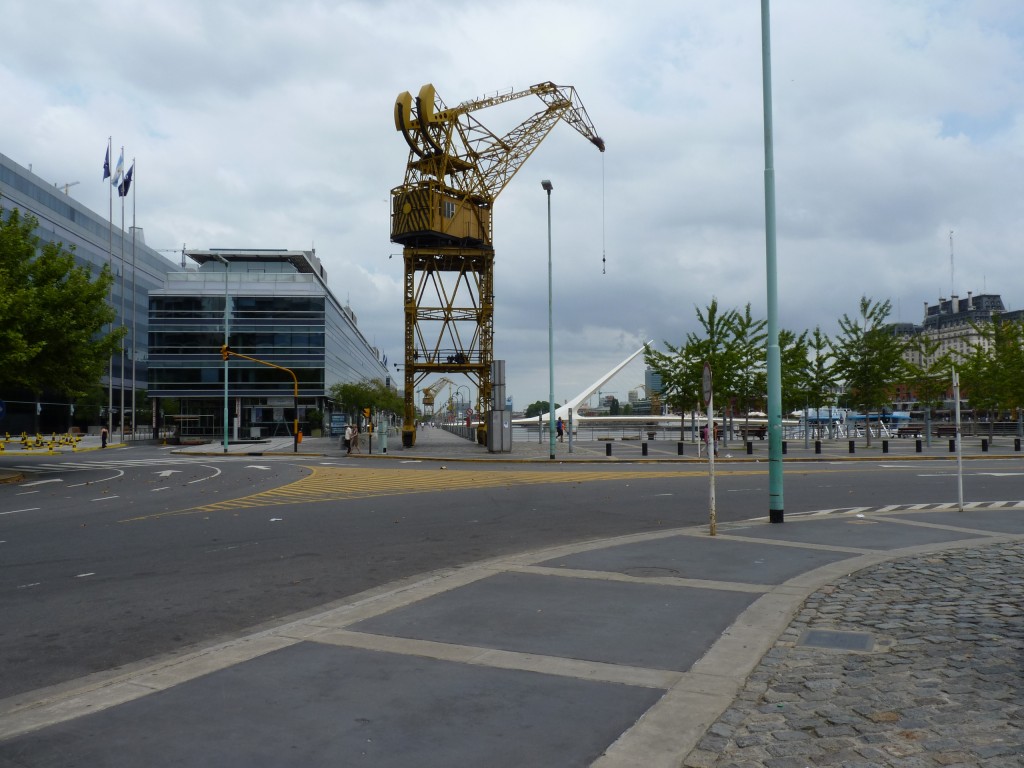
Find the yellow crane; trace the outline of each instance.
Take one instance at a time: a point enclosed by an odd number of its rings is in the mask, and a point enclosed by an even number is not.
[[[446,377],[441,377],[430,385],[422,389],[423,400],[424,416],[433,415],[434,411],[434,403],[437,396],[445,386],[455,388],[457,385]],[[426,412],[429,407],[429,413]]]
[[[408,143],[409,155],[403,184],[392,189],[391,240],[403,246],[404,277],[405,415],[403,446],[415,445],[415,393],[417,384],[433,373],[460,373],[472,379],[479,394],[476,411],[485,416],[492,408],[493,316],[493,273],[492,210],[496,198],[560,119],[567,122],[602,152],[606,149],[573,87],[544,82],[521,90],[511,90],[446,107],[431,84],[423,85],[415,99],[408,91],[397,96],[394,113],[395,126]],[[534,95],[542,101],[544,107],[501,137],[490,131],[474,115],[480,110]],[[481,444],[486,440],[486,417],[476,437]]]

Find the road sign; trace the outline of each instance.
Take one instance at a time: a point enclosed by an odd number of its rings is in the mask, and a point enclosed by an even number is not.
[[[473,411],[471,407],[467,407],[465,411],[465,415],[467,416],[471,416],[473,415]]]
[[[712,397],[712,370],[709,362],[705,362],[703,370],[703,378],[702,382],[703,394],[703,402],[706,407]]]

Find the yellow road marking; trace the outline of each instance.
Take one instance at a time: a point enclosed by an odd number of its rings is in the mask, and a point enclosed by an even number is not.
[[[129,521],[176,515],[205,513],[289,504],[337,501],[421,493],[547,484],[699,477],[708,474],[704,468],[687,471],[635,471],[616,469],[597,471],[501,471],[489,470],[455,471],[403,469],[371,469],[312,467],[309,475],[286,485],[239,498],[217,502],[186,510],[140,516]],[[767,469],[718,472],[734,476],[767,474]]]

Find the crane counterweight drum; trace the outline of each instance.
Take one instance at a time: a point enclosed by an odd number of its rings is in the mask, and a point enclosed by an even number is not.
[[[492,217],[494,201],[557,123],[563,119],[604,153],[605,143],[597,133],[573,87],[544,82],[522,90],[513,90],[464,102],[449,108],[438,96],[432,84],[423,85],[415,97],[408,91],[397,96],[394,109],[395,127],[410,147],[404,182],[391,191],[391,241],[403,245],[405,333],[405,415],[403,445],[412,446],[415,441],[415,388],[427,376],[434,373],[462,373],[471,379],[479,391],[478,414],[491,411],[491,365],[493,361],[493,264]],[[489,130],[474,116],[481,110],[534,95],[544,103],[543,108],[500,137]],[[485,425],[476,435],[482,444],[486,438]]]

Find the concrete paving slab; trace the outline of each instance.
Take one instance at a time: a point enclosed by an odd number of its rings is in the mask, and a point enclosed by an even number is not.
[[[909,512],[899,515],[908,519],[963,528],[1013,534],[1024,534],[1024,510],[1016,509],[970,509],[963,512],[953,511]]]
[[[759,521],[748,526],[730,526],[723,534],[768,541],[773,540],[884,551],[926,544],[956,541],[962,539],[976,538],[975,534],[900,524],[895,519],[889,520],[874,519],[870,516],[835,515],[817,518],[801,517],[794,521],[799,524],[788,524],[766,525]]]
[[[726,537],[699,537],[687,535],[609,547],[556,558],[539,564],[547,567],[601,571],[613,571],[636,577],[672,577],[776,585],[816,567],[850,557],[847,553],[826,550],[802,549],[731,540]]]
[[[213,766],[220,768],[344,766],[443,768],[459,765],[498,768],[529,765],[586,766],[662,696],[658,690],[477,666],[304,642],[127,704],[0,743],[0,764],[21,765],[22,756],[29,755],[35,768],[78,766],[130,767]]]
[[[523,573],[502,573],[349,627],[353,631],[595,661],[680,671],[688,670],[736,617],[759,596],[749,593],[545,576]]]

